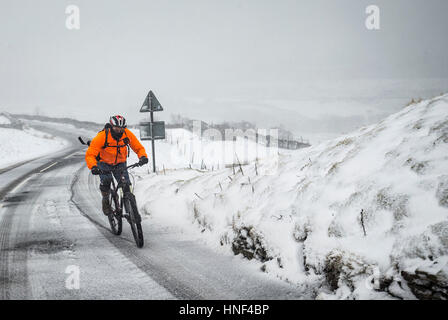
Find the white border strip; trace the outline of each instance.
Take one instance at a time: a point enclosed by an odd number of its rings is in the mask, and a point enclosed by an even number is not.
[[[52,167],[58,163],[58,161],[57,161],[53,163],[47,167],[41,170],[40,169],[40,173],[41,173]]]

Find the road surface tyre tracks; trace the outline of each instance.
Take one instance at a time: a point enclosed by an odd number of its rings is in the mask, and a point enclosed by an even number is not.
[[[33,161],[39,158],[34,158],[29,160],[28,160],[17,163],[14,164],[9,166],[2,169],[0,169],[0,174],[2,174],[13,169],[21,166],[25,164]]]
[[[44,164],[28,172],[16,179],[11,182],[6,186],[2,189],[0,191],[0,201],[2,201],[6,195],[18,185],[25,180],[34,174],[38,173],[51,165],[52,163],[59,162],[61,163],[63,158],[71,154],[77,150],[79,150],[79,148],[73,148],[75,149],[71,149],[56,159],[52,159]],[[18,167],[19,166],[12,166],[7,170],[3,170],[0,174]],[[24,164],[32,161],[28,161],[24,163],[21,163]]]
[[[27,292],[30,292],[29,287],[27,271],[27,264],[28,248],[24,248],[18,247],[22,241],[26,241],[28,235],[29,223],[33,207],[38,197],[38,194],[33,195],[28,193],[17,193],[22,196],[14,200],[13,195],[8,203],[8,194],[19,184],[47,167],[59,159],[50,159],[52,160],[32,170],[11,182],[2,190],[0,190],[0,200],[3,204],[4,213],[0,221],[0,300],[5,300],[14,298],[27,299]],[[30,203],[26,206],[29,210],[21,214],[16,211],[16,207],[13,201],[23,201],[24,199]],[[14,296],[11,295],[11,287],[14,281],[16,285],[23,284],[16,288]],[[61,156],[59,160],[74,152],[74,148]],[[16,281],[19,277],[23,279],[20,281]],[[10,268],[12,263],[14,269]]]
[[[93,212],[90,212],[76,201],[76,197],[81,195],[75,195],[76,186],[79,182],[79,177],[84,169],[83,165],[75,174],[71,184],[71,201],[76,207],[82,215],[92,222],[107,240],[114,246],[127,258],[141,270],[149,276],[160,285],[170,292],[174,297],[181,299],[189,299],[198,300],[205,299],[200,294],[191,288],[183,285],[182,282],[175,278],[164,270],[148,256],[143,255],[142,250],[136,247],[135,242],[122,236],[116,236],[106,227],[95,218]],[[101,212],[100,218],[105,218]]]

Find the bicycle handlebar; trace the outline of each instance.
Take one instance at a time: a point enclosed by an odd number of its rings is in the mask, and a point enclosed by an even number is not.
[[[126,167],[126,169],[130,169],[136,167],[143,166],[139,163],[141,162],[136,162],[138,163],[135,163]]]
[[[141,166],[139,162],[135,163],[126,167],[126,169],[122,169],[120,172],[120,173],[124,171],[125,170],[130,169]],[[112,172],[110,171],[104,171],[100,169],[100,171],[99,169],[100,174],[108,174]]]

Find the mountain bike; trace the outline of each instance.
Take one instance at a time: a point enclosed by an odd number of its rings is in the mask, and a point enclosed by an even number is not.
[[[130,225],[133,236],[137,246],[139,248],[143,247],[144,243],[144,239],[141,224],[141,217],[138,211],[137,205],[135,197],[130,188],[130,183],[127,182],[123,173],[125,170],[140,166],[139,162],[131,165],[120,171],[120,179],[115,184],[115,177],[112,179],[109,202],[111,206],[112,211],[108,216],[109,223],[113,234],[118,235],[122,234],[122,218],[124,217]],[[108,174],[109,172],[101,171],[101,173]]]
[[[140,166],[139,162],[129,166],[128,166],[120,172],[120,178],[115,185],[115,177],[112,179],[109,202],[111,206],[112,212],[108,216],[109,223],[113,234],[118,235],[122,234],[122,220],[123,216],[127,220],[131,227],[132,233],[137,246],[140,248],[144,246],[144,241],[141,223],[141,217],[138,210],[134,194],[131,192],[129,183],[127,183],[123,173],[125,170]],[[90,146],[91,139],[86,142],[80,137],[77,137],[81,144]],[[99,171],[102,173],[109,174],[109,172]],[[123,207],[126,213],[123,215]],[[119,190],[121,191],[119,196]]]

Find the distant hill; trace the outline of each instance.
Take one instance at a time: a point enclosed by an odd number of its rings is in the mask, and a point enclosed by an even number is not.
[[[195,120],[180,116],[181,115],[172,115],[171,121],[166,124],[166,128],[183,128],[190,131],[193,131],[195,121],[200,121],[201,133],[209,129],[214,129],[219,131],[222,137],[226,137],[226,129],[241,130],[243,133],[253,129],[256,133],[256,140],[259,141],[259,128],[253,123],[246,121],[233,122],[211,123],[210,124],[200,120]],[[310,145],[308,141],[304,141],[302,138],[294,137],[292,133],[282,127],[269,128],[278,130],[278,147],[285,149],[297,149],[309,147]],[[270,145],[271,137],[269,135],[260,140],[265,140],[268,146]]]
[[[22,126],[20,119],[33,120],[58,123],[69,124],[79,128],[95,131],[103,129],[104,123],[99,123],[88,121],[82,121],[69,118],[61,118],[38,115],[20,114],[15,114],[5,113],[4,116],[14,123],[14,126]],[[216,129],[220,131],[223,137],[225,137],[225,129],[240,129],[244,131],[252,129],[256,131],[259,129],[254,124],[247,121],[233,122],[225,122],[218,124],[209,124],[201,120],[201,129],[202,133],[208,129]],[[296,149],[308,147],[311,145],[307,142],[300,138],[293,137],[291,132],[283,128],[271,128],[274,129],[278,129],[278,147],[285,149]],[[193,124],[195,120],[190,119],[179,116],[173,117],[171,122],[166,124],[166,129],[175,128],[183,128],[193,132]],[[270,145],[271,138],[269,135],[260,140],[266,141],[267,145]],[[131,125],[132,128],[138,128],[138,125]],[[255,140],[259,141],[258,132]]]
[[[104,127],[104,123],[99,123],[88,121],[81,121],[70,118],[60,118],[37,115],[17,114],[9,114],[10,118],[22,119],[31,120],[35,120],[49,122],[68,124],[74,125],[76,127],[94,131],[98,131]]]

